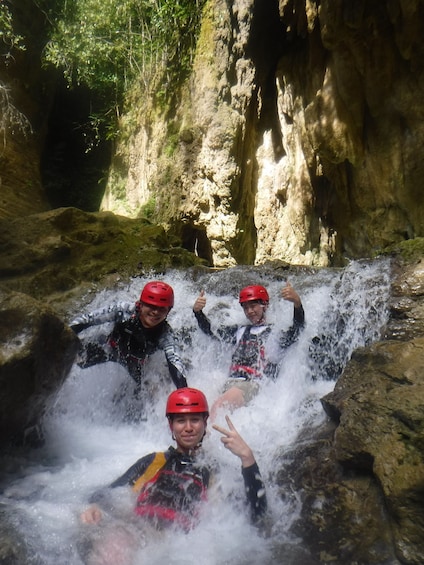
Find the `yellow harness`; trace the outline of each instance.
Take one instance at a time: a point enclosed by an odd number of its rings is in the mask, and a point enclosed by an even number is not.
[[[140,492],[142,487],[151,479],[155,476],[158,471],[163,467],[166,462],[165,452],[157,452],[153,460],[142,475],[141,475],[133,485],[132,488],[135,492]]]

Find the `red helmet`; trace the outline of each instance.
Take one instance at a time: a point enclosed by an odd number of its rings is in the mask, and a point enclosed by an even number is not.
[[[209,416],[209,409],[206,397],[200,390],[186,387],[187,388],[181,388],[174,391],[168,397],[166,408],[166,415],[167,417],[174,414],[184,414],[205,413]]]
[[[172,308],[174,305],[174,293],[172,287],[166,283],[159,281],[154,281],[146,284],[143,289],[140,296],[140,301],[154,306],[163,307],[168,307]]]
[[[248,286],[244,288],[240,291],[239,300],[240,304],[250,301],[259,300],[268,305],[269,300],[269,296],[267,291],[264,286],[256,285],[251,285],[253,286]]]

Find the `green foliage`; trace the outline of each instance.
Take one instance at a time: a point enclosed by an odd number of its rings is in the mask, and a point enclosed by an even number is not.
[[[156,209],[156,201],[154,197],[151,197],[147,203],[141,207],[140,212],[138,215],[139,217],[148,219],[149,220],[153,220],[154,218],[155,213]]]
[[[7,85],[0,81],[0,134],[1,135],[3,147],[5,143],[5,133],[7,129],[13,134],[19,132],[25,134],[31,131],[31,126],[26,116],[19,111],[13,103]],[[6,2],[0,1],[0,59],[6,66],[14,60],[13,53],[17,51],[25,51],[24,37],[14,31],[12,14]]]
[[[25,45],[22,36],[14,32],[12,15],[6,3],[0,0],[0,54],[6,65],[13,57],[12,52],[15,50],[25,51]]]
[[[147,93],[154,86],[159,77],[168,76],[190,60],[187,52],[193,44],[193,38],[199,24],[202,0],[126,0],[55,0],[38,0],[49,7],[49,18],[53,25],[53,32],[45,50],[45,61],[62,69],[70,85],[82,84],[113,97],[119,105],[122,100],[122,96],[129,84],[136,80],[141,80]]]
[[[6,144],[6,131],[8,130],[13,134],[20,133],[26,135],[32,132],[31,124],[24,114],[16,108],[9,96],[9,89],[0,81],[0,134],[3,146]]]
[[[191,57],[200,23],[201,9],[206,0],[113,0],[35,0],[38,6],[45,14],[52,27],[50,38],[44,50],[44,63],[52,65],[62,70],[69,86],[87,86],[97,101],[91,116],[91,127],[97,144],[103,139],[112,140],[118,135],[118,124],[126,98],[136,84],[141,97],[150,97],[153,92],[161,92],[154,99],[162,109],[169,106],[178,86],[191,67]]]

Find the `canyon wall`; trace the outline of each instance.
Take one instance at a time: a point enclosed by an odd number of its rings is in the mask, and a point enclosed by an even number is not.
[[[322,2],[286,0],[265,3],[252,0],[211,0],[206,6],[192,74],[179,94],[179,103],[173,115],[152,112],[148,102],[138,103],[137,133],[118,150],[102,208],[135,216],[148,204],[155,209],[155,217],[181,235],[186,245],[218,267],[242,263],[259,263],[276,258],[293,263],[312,265],[340,265],[346,259],[372,255],[389,244],[423,235],[424,201],[420,194],[423,166],[420,151],[424,137],[423,114],[423,5],[418,1],[391,0],[376,3],[321,0]],[[125,177],[116,183],[117,168],[125,170]]]
[[[135,89],[128,97],[128,108],[121,118],[120,131],[109,174],[101,209],[134,218],[146,215],[181,240],[184,247],[218,268],[239,264],[260,264],[273,259],[312,266],[341,265],[348,259],[373,255],[386,246],[423,235],[424,200],[421,196],[423,128],[423,4],[417,0],[357,1],[269,0],[208,0],[204,7],[202,25],[193,59],[193,71],[182,86],[175,84],[171,105],[161,107]],[[42,175],[42,158],[51,148],[46,147],[53,99],[59,75],[42,68],[41,55],[46,39],[46,18],[32,2],[26,0],[14,8],[19,30],[26,36],[26,49],[0,61],[0,180],[1,190],[0,217],[17,217],[54,208],[58,203],[48,201]],[[69,151],[61,151],[60,173],[55,183],[66,191],[66,173],[84,169],[84,164],[71,162]],[[97,182],[89,180],[81,173],[82,191],[99,190]],[[59,206],[69,206],[66,194]],[[88,93],[80,92],[81,104]],[[49,186],[56,186],[50,175]]]

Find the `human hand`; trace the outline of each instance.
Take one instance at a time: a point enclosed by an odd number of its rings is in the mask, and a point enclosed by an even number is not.
[[[205,294],[203,289],[202,289],[194,304],[193,309],[194,313],[201,311],[205,307],[206,303],[206,297],[203,295]]]
[[[102,517],[102,513],[99,507],[95,505],[91,505],[93,506],[88,507],[85,511],[81,513],[80,518],[81,522],[85,524],[97,524],[101,521]]]
[[[299,307],[301,304],[301,300],[299,296],[295,290],[289,282],[287,280],[286,285],[286,286],[281,289],[281,295],[283,299],[289,301],[293,303],[295,307]]]
[[[228,415],[226,418],[229,430],[215,424],[212,427],[219,432],[223,434],[221,441],[224,445],[224,446],[241,459],[243,467],[249,467],[255,463],[255,458],[251,449],[236,430]]]

